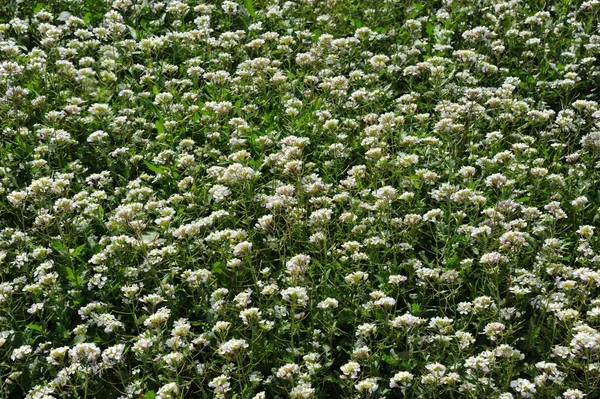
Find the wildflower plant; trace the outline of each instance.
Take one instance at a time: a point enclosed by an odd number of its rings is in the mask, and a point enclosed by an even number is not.
[[[600,2],[592,0],[546,2],[490,1],[206,0],[24,0],[0,2],[0,398],[257,398],[594,398],[600,389],[600,253],[599,240],[600,94]]]

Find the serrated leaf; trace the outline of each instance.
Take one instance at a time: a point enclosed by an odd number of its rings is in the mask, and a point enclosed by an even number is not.
[[[433,36],[434,32],[435,25],[433,23],[429,22],[426,26],[426,31],[427,33],[430,37]]]
[[[51,243],[51,247],[61,253],[67,252],[66,251],[66,250],[62,241],[58,240],[53,240]]]
[[[66,273],[67,273],[66,277],[69,281],[74,282],[76,282],[77,279],[75,274],[72,268],[68,267],[66,267]]]
[[[75,249],[72,254],[73,257],[78,258],[81,254],[85,248],[87,244],[82,244]]]

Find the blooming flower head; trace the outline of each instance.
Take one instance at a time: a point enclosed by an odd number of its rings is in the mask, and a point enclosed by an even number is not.
[[[307,292],[306,288],[297,286],[295,287],[290,287],[281,291],[281,295],[284,300],[292,305],[302,307],[306,306],[309,298]]]

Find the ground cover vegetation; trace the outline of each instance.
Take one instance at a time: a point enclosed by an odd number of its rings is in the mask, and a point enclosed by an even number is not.
[[[599,398],[600,384],[600,244],[595,229],[599,223],[600,113],[600,1],[451,0],[439,1],[262,0],[226,1],[181,0],[7,0],[0,2],[0,398],[457,398]]]

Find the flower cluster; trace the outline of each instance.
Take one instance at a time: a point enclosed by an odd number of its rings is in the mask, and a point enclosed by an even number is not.
[[[427,398],[594,398],[600,390],[600,242],[598,238],[600,169],[600,4],[599,0],[545,1],[499,0],[462,1],[254,0],[21,0],[0,2],[0,397],[35,399],[82,398]]]

